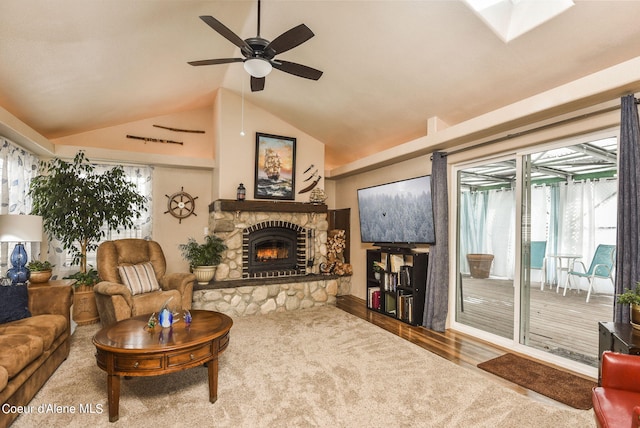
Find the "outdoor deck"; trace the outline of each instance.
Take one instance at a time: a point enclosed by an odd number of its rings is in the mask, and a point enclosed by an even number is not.
[[[585,303],[586,291],[567,290],[566,296],[562,296],[563,288],[557,294],[555,287],[551,290],[548,285],[542,292],[538,282],[531,288],[531,313],[529,344],[534,347],[596,367],[598,363],[598,321],[612,321],[613,311],[613,295],[592,294],[590,302]],[[497,279],[476,279],[466,276],[463,280],[464,312],[459,313],[458,321],[476,328],[508,338],[513,338],[513,302],[514,290],[512,281]]]

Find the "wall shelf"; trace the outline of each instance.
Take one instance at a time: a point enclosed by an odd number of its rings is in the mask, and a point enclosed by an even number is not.
[[[316,204],[295,202],[279,201],[266,201],[248,200],[242,201],[223,199],[212,202],[209,206],[209,212],[228,211],[232,212],[241,211],[264,212],[281,212],[304,213],[327,213],[328,209],[326,204]]]

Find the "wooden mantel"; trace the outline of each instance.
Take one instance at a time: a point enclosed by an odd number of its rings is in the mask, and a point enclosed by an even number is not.
[[[223,199],[212,202],[209,206],[209,212],[224,211],[229,211],[234,212],[241,211],[264,212],[281,212],[304,213],[327,213],[328,209],[326,204],[316,204],[295,202],[279,201],[268,201],[248,200],[242,201]]]

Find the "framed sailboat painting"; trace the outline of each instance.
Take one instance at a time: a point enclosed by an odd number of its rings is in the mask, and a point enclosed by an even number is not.
[[[255,188],[254,195],[255,199],[265,199],[294,200],[295,196],[295,168],[296,138],[288,137],[260,133],[256,133],[256,155],[255,178]]]

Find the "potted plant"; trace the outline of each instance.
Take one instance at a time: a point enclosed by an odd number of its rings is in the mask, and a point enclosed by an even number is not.
[[[97,270],[90,267],[86,273],[78,272],[65,277],[64,279],[71,279],[75,280],[73,285],[74,289],[73,320],[79,325],[85,325],[94,323],[99,321],[99,316],[93,288],[100,280]]]
[[[206,235],[204,244],[200,244],[193,238],[189,238],[187,243],[178,245],[183,257],[188,262],[192,271],[196,276],[198,283],[202,285],[207,284],[213,279],[217,265],[222,261],[222,254],[227,248],[223,240],[214,235]]]
[[[121,166],[117,166],[101,174],[96,172],[94,167],[85,156],[83,151],[79,151],[71,162],[56,158],[40,164],[40,175],[33,178],[30,184],[29,194],[32,198],[32,213],[43,217],[43,226],[50,239],[58,239],[62,245],[73,257],[72,264],[80,266],[80,274],[87,274],[87,266],[86,253],[96,249],[100,240],[105,237],[105,230],[133,227],[133,218],[140,218],[146,198],[137,192],[134,184],[128,181]]]
[[[56,265],[52,265],[49,261],[34,260],[29,262],[27,266],[31,273],[29,280],[32,283],[44,283],[48,282],[52,275],[52,268]]]
[[[617,302],[621,304],[627,304],[631,305],[630,309],[631,323],[633,327],[640,330],[640,281],[636,285],[635,289],[628,289],[623,293],[617,296]]]
[[[374,260],[373,265],[374,276],[376,280],[380,280],[381,279],[381,275],[384,271],[385,269],[384,265],[380,262],[379,261],[375,261]]]

